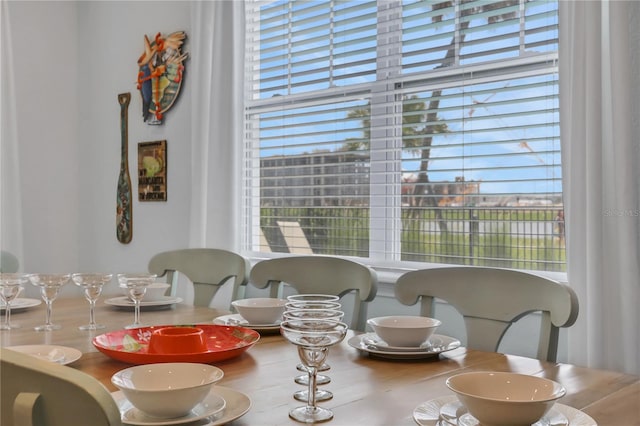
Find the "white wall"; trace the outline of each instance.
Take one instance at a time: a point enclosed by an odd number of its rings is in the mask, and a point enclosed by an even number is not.
[[[183,30],[190,34],[190,2],[147,1],[37,2],[11,1],[9,5],[14,56],[18,142],[21,153],[24,251],[21,261],[22,270],[29,272],[82,271],[124,272],[145,270],[150,256],[159,251],[188,245],[190,191],[190,99],[189,60],[179,100],[167,114],[164,125],[152,126],[142,122],[140,95],[136,88],[137,60],[144,50],[143,37]],[[125,245],[117,241],[115,231],[116,186],[120,164],[120,108],[116,95],[130,91],[132,99],[129,109],[129,166],[134,194],[133,211],[133,240]],[[137,202],[137,143],[167,139],[168,200],[164,202]],[[68,285],[62,294],[75,293]],[[188,39],[184,50],[189,51]]]
[[[78,207],[79,186],[77,170],[79,165],[78,148],[78,66],[78,54],[75,43],[78,37],[76,6],[70,3],[11,2],[9,7],[13,50],[13,60],[17,137],[21,186],[24,254],[20,259],[23,270],[64,271],[77,266],[79,252],[76,247],[79,230],[77,224],[79,216]],[[4,61],[9,52],[2,51]]]

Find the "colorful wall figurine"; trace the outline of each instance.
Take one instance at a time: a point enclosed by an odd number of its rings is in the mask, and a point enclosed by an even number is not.
[[[152,42],[145,34],[144,39],[144,51],[138,60],[139,71],[137,81],[137,87],[142,97],[142,113],[144,122],[151,124],[162,124],[165,113],[171,108],[178,97],[182,83],[185,69],[184,62],[189,55],[180,51],[187,35],[183,30],[172,33],[165,37],[158,32]]]

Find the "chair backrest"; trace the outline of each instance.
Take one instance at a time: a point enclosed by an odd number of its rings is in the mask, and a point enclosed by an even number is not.
[[[0,272],[7,273],[13,273],[18,272],[19,268],[19,262],[17,257],[11,253],[3,250],[0,253]]]
[[[148,265],[148,271],[160,277],[167,274],[167,281],[172,285],[171,289],[172,295],[175,295],[178,279],[178,274],[183,274],[194,284],[194,305],[201,306],[209,306],[218,289],[229,280],[233,278],[233,285],[232,300],[240,297],[249,278],[250,264],[248,260],[239,254],[222,249],[206,248],[187,248],[159,253],[152,257]]]
[[[60,426],[79,425],[106,426],[121,425],[121,416],[117,405],[110,393],[98,380],[76,369],[42,360],[0,347],[0,397],[1,403],[0,424],[10,426]]]
[[[397,280],[395,287],[395,296],[404,305],[413,305],[421,299],[421,315],[430,317],[434,315],[434,306],[435,298],[442,299],[454,307],[464,318],[467,335],[467,344],[469,348],[496,352],[505,333],[512,323],[533,312],[541,312],[540,338],[538,343],[537,358],[543,360],[556,361],[557,353],[559,327],[568,327],[574,324],[578,314],[578,300],[574,291],[568,286],[553,280],[535,274],[505,269],[461,266],[419,270],[406,273]]]
[[[355,292],[351,329],[363,331],[366,324],[368,303],[375,298],[377,291],[377,275],[375,271],[367,266],[356,262],[336,257],[315,255],[317,256],[291,256],[280,258],[264,260],[254,265],[251,271],[250,283],[258,288],[270,288],[270,297],[282,297],[284,284],[288,285],[294,288],[297,293],[304,294],[318,293],[336,295],[341,297],[351,292]]]

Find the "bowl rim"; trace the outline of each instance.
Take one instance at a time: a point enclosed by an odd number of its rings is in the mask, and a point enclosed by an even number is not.
[[[490,371],[476,371],[472,372],[467,372],[456,374],[446,379],[446,384],[449,389],[457,394],[463,395],[469,397],[480,400],[505,403],[509,404],[526,403],[542,403],[554,401],[566,395],[566,388],[560,383],[544,377],[521,373],[508,372]],[[537,381],[546,382],[553,385],[553,391],[548,397],[534,400],[528,399],[507,399],[484,396],[463,391],[455,388],[453,382],[453,380],[462,376],[486,376],[487,374],[491,374],[501,376],[517,376],[521,377],[532,378]]]
[[[191,389],[197,388],[205,386],[210,386],[220,381],[224,376],[224,371],[218,367],[209,364],[184,362],[170,362],[168,363],[160,363],[137,365],[122,369],[118,371],[111,376],[111,383],[123,391],[128,391],[154,393],[167,392],[168,390],[175,391]],[[212,376],[205,382],[194,385],[190,385],[177,387],[173,387],[170,389],[149,389],[127,386],[125,382],[121,377],[124,373],[135,369],[140,370],[148,369],[153,366],[160,367],[166,367],[173,365],[179,365],[183,366],[188,365],[190,369],[196,366],[203,369],[203,367],[217,374]]]
[[[439,327],[442,323],[441,321],[435,318],[423,316],[415,315],[391,315],[387,316],[374,317],[367,319],[367,324],[371,326],[393,328],[418,329],[422,328]],[[394,324],[381,324],[379,321],[381,320],[392,319],[394,318],[406,318],[419,319],[422,321],[426,320],[428,324],[404,324],[397,326],[392,325]]]
[[[238,306],[242,307],[255,308],[283,308],[288,300],[280,298],[262,297],[257,297],[255,298],[251,298],[237,299],[231,302],[232,306],[236,307]],[[257,305],[245,304],[251,302],[251,301],[255,302],[266,301],[273,301],[278,303],[271,305]]]

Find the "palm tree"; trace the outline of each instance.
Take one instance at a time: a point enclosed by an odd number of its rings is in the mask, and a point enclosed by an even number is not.
[[[425,103],[422,101],[416,101],[418,97],[413,95],[403,101],[402,128],[402,139],[403,147],[418,156],[424,144],[424,137],[429,129],[437,133],[445,133],[449,132],[447,124],[436,117],[439,123],[432,124],[425,123],[425,119],[429,119],[427,115],[421,112],[425,112]],[[355,151],[369,148],[370,134],[370,105],[366,105],[364,108],[356,109],[349,112],[347,118],[357,118],[362,120],[363,135],[363,139],[348,139],[342,148],[345,151]]]
[[[441,210],[437,208],[438,199],[434,186],[430,184],[428,173],[432,142],[435,134],[448,132],[447,124],[438,118],[438,113],[442,89],[437,89],[432,91],[428,105],[423,102],[415,102],[415,96],[406,99],[403,103],[403,147],[412,149],[420,155],[420,167],[417,181],[414,187],[414,197],[425,203],[427,207],[433,208],[441,231],[447,233],[447,224],[443,219]],[[455,63],[456,53],[456,46],[462,44],[466,35],[465,30],[469,27],[471,20],[470,16],[477,14],[481,15],[492,10],[498,11],[511,6],[519,4],[519,0],[506,0],[491,3],[485,2],[478,2],[478,6],[466,8],[462,8],[460,21],[458,30],[450,42],[445,55],[436,69],[450,66]],[[348,118],[361,118],[364,130],[363,139],[368,142],[370,138],[370,110],[368,105],[366,108],[354,110],[348,114]],[[500,13],[493,15],[488,15],[486,19],[490,23],[516,18],[516,12]],[[361,149],[367,142],[359,141],[347,141],[344,148],[348,150],[354,150]],[[450,0],[433,4],[432,10],[439,10],[453,7],[455,0]],[[444,15],[435,15],[431,18],[433,23],[441,22]],[[473,3],[477,0],[459,0],[460,4]],[[410,114],[417,111],[423,111],[423,114]]]
[[[422,141],[421,161],[417,184],[415,186],[414,195],[417,196],[426,194],[431,196],[423,198],[431,207],[437,207],[437,199],[433,186],[429,184],[428,171],[431,144],[433,135],[440,132],[437,114],[439,107],[442,89],[432,91],[426,115],[426,120],[425,136]],[[463,43],[466,35],[465,31],[469,26],[472,19],[463,19],[475,14],[483,14],[492,10],[499,10],[511,6],[519,4],[519,0],[505,0],[491,3],[482,3],[475,7],[462,9],[459,31],[457,31],[458,39],[454,36],[451,41],[441,64],[437,68],[449,67],[455,62],[456,46]],[[488,23],[493,23],[516,17],[516,11],[487,16]],[[455,1],[446,1],[434,5],[432,10],[437,10],[452,7]],[[446,222],[442,220],[441,211],[436,208],[435,211],[441,231],[447,231]],[[436,15],[431,18],[433,23],[442,21],[442,15]],[[462,4],[475,2],[475,0],[459,0]]]

